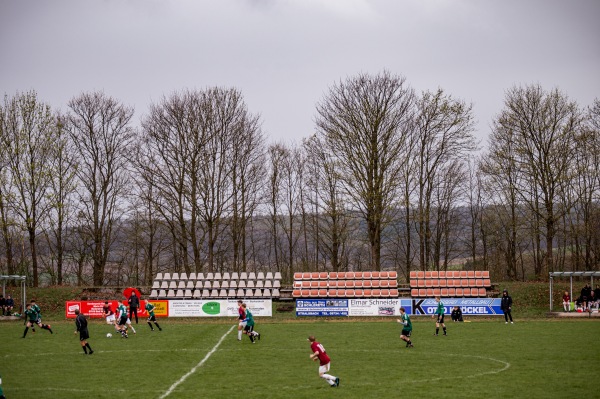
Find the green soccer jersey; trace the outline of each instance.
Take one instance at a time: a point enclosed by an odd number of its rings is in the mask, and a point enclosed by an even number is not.
[[[147,303],[145,307],[145,308],[148,313],[148,314],[150,317],[154,316],[154,312],[155,306],[153,304],[149,303]]]
[[[127,316],[127,307],[125,305],[121,304],[117,307],[117,313],[121,318],[123,315]]]
[[[401,315],[401,320],[403,325],[403,330],[412,331],[412,323],[408,314],[404,313],[406,314]]]
[[[31,307],[25,311],[25,314],[28,321],[33,322],[37,321],[38,315],[38,313],[32,308],[34,307]]]
[[[255,322],[254,324],[253,316],[249,309],[246,309],[246,319],[245,319],[247,323],[246,325],[249,326],[254,326]]]
[[[31,306],[31,309],[35,311],[37,315],[38,318],[41,318],[41,308],[36,304],[35,304]]]
[[[443,303],[440,301],[439,300],[435,314],[439,315],[443,315],[445,313],[445,309]]]

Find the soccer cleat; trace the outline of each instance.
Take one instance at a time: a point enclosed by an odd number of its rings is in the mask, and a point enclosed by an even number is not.
[[[511,324],[513,324],[515,323],[511,321]]]
[[[338,387],[340,382],[340,381],[339,377],[336,377],[335,382],[335,386]]]
[[[158,327],[159,331],[162,331],[162,328],[159,327],[159,329]]]
[[[259,333],[257,336],[259,341],[261,338],[261,334]]]
[[[433,336],[438,336],[438,334],[433,334]]]
[[[508,322],[505,322],[505,324],[508,324]]]
[[[89,355],[91,355],[95,352],[93,350],[90,350]]]
[[[409,346],[409,348],[411,348],[415,346],[411,343]]]

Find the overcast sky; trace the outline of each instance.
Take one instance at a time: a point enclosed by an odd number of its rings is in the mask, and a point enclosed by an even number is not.
[[[441,89],[472,104],[478,121],[476,135],[485,144],[492,118],[502,109],[505,90],[515,85],[540,84],[547,90],[557,87],[582,106],[587,106],[600,96],[600,0],[594,0],[278,0],[0,0],[0,93],[12,96],[18,91],[37,90],[39,99],[66,111],[68,100],[82,92],[100,90],[124,103],[136,107],[136,126],[151,104],[181,89],[202,89],[213,86],[234,87],[242,92],[249,110],[262,116],[263,128],[270,142],[299,142],[314,132],[315,107],[332,84],[362,72],[375,74],[385,70],[405,77],[416,91]]]

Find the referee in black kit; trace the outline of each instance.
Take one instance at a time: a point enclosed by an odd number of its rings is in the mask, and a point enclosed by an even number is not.
[[[87,325],[87,321],[84,315],[80,313],[79,309],[75,310],[76,317],[75,321],[77,330],[75,331],[75,335],[78,331],[80,334],[80,342],[83,350],[86,355],[90,353],[90,355],[94,353],[91,347],[87,341],[89,338],[89,333]],[[89,348],[89,353],[88,351]]]

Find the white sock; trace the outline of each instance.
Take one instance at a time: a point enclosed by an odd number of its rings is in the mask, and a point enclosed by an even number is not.
[[[328,374],[323,374],[322,378],[326,379],[326,380],[330,385],[334,385],[336,377],[332,376]]]
[[[134,326],[129,326],[132,330],[135,335],[136,331],[133,327]]]

